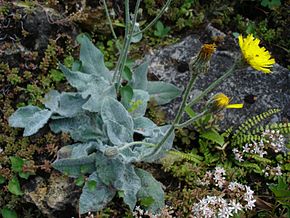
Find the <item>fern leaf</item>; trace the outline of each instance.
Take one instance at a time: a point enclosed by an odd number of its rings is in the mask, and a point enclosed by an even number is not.
[[[248,133],[248,131],[256,125],[261,122],[267,118],[268,118],[274,114],[279,112],[282,110],[278,109],[271,109],[267,111],[257,115],[248,119],[241,125],[238,128],[233,136],[233,138],[235,138],[242,134],[244,134]]]

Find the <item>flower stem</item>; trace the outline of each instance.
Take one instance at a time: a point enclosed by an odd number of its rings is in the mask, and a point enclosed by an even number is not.
[[[128,143],[119,147],[118,148],[119,151],[121,151],[134,145],[136,145],[140,144],[152,147],[157,146],[154,144],[142,141],[133,141],[135,142]]]
[[[166,133],[164,137],[162,139],[157,145],[153,151],[148,155],[145,156],[150,156],[156,154],[154,153],[158,153],[164,143],[172,133],[174,131],[176,124],[178,124],[180,121],[185,108],[187,99],[192,88],[196,80],[198,74],[190,72],[191,74],[191,78],[182,97],[182,102],[180,106],[176,116],[172,124],[172,125]]]
[[[238,66],[239,66],[240,62],[239,60],[236,60],[232,67],[224,74],[215,81],[207,88],[200,94],[196,97],[190,102],[186,105],[186,107],[190,107],[197,103],[198,102],[206,95],[216,87],[228,77],[233,73]]]
[[[163,6],[161,10],[151,22],[143,29],[138,32],[133,34],[133,36],[135,36],[146,31],[147,30],[156,23],[156,22],[164,13],[169,6],[172,0],[167,0],[167,1],[164,6]]]
[[[110,27],[112,34],[115,40],[117,40],[117,37],[114,30],[111,19],[109,14],[108,9],[106,2],[106,0],[103,0],[103,3],[106,14]]]
[[[126,26],[128,26],[127,31],[127,33],[125,39],[125,44],[121,62],[120,66],[118,70],[117,81],[117,85],[116,89],[118,90],[121,82],[122,77],[122,73],[124,69],[128,54],[129,48],[133,35],[135,24],[137,20],[138,11],[140,4],[141,0],[137,0],[135,7],[134,14],[134,16],[131,28],[129,30],[130,25],[129,12],[129,5],[127,5],[128,9],[126,13]]]
[[[114,74],[112,79],[112,83],[115,83],[118,76],[121,72],[120,71],[121,64],[125,54],[125,50],[127,42],[128,35],[129,31],[130,18],[129,11],[129,0],[125,0],[125,33],[124,40],[121,53],[118,59],[118,60]]]
[[[193,122],[200,118],[208,112],[208,110],[203,111],[202,113],[198,114],[190,119],[184,122],[185,123],[177,124],[175,126],[175,128],[183,128],[189,125]]]

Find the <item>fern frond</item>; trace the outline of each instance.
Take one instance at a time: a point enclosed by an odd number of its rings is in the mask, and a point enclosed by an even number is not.
[[[252,170],[257,173],[261,174],[263,172],[259,165],[255,163],[247,162],[240,162],[242,163],[237,162],[237,166],[238,165],[242,167],[246,168],[250,170]]]
[[[228,138],[231,133],[232,133],[233,129],[233,127],[228,128],[224,133],[223,131],[222,136],[225,136],[223,137]]]
[[[247,143],[255,141],[257,141],[255,142],[263,140],[263,137],[260,135],[239,135],[239,136],[231,140],[231,145],[234,146],[238,145],[239,146],[244,144]]]
[[[179,157],[185,160],[197,163],[201,163],[201,162],[203,159],[204,158],[200,156],[192,153],[186,153],[178,151],[171,150],[170,149],[169,154],[178,156]]]
[[[290,123],[272,123],[274,124],[269,124],[263,127],[264,126],[260,126],[250,132],[252,134],[262,133],[263,132],[267,130],[273,130],[278,131],[282,134],[286,134],[290,133]]]
[[[272,164],[273,161],[267,158],[261,157],[259,155],[255,154],[245,154],[245,156],[252,158],[261,163],[266,164]]]
[[[268,118],[274,114],[279,112],[282,110],[278,109],[271,109],[267,111],[257,115],[248,119],[241,125],[238,128],[233,136],[233,138],[235,138],[242,134],[244,134],[248,133],[249,130],[259,123]]]

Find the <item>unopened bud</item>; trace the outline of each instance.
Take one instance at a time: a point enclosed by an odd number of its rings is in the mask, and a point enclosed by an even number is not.
[[[113,157],[119,154],[119,149],[115,147],[109,147],[111,148],[107,148],[104,153],[107,157]]]

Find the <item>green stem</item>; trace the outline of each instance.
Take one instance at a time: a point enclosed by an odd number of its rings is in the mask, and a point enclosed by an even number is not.
[[[106,14],[109,24],[112,34],[115,40],[117,40],[117,37],[114,30],[111,19],[109,13],[108,8],[106,2],[106,0],[103,0],[103,4],[105,9]]]
[[[125,50],[127,42],[128,35],[129,31],[129,25],[130,21],[129,14],[129,0],[125,0],[125,33],[124,40],[121,53],[118,59],[118,60],[115,71],[113,76],[112,83],[113,83],[117,82],[115,81],[119,74],[120,74],[120,70],[121,64],[125,54]]]
[[[153,147],[157,145],[150,143],[142,141],[136,141],[134,142],[128,143],[119,147],[118,148],[119,151],[121,151],[130,147],[134,145],[142,144],[148,146]]]
[[[205,111],[204,111],[201,113],[193,117],[185,122],[180,124],[177,124],[176,123],[175,128],[183,128],[191,124],[193,123],[191,122],[193,122],[200,118],[208,112],[206,109]]]
[[[133,36],[135,36],[139,34],[144,32],[156,23],[156,22],[164,13],[169,6],[172,0],[167,0],[167,1],[164,6],[163,6],[161,10],[151,22],[143,29],[138,32],[133,34]]]
[[[123,58],[121,62],[121,63],[118,76],[117,83],[117,91],[119,88],[122,77],[122,73],[124,69],[128,54],[129,48],[133,35],[135,24],[137,20],[138,11],[140,4],[141,0],[137,0],[135,7],[134,14],[134,16],[130,32],[128,28],[128,30],[127,37],[125,41],[125,46]],[[129,22],[130,24],[130,19],[126,19],[126,23]]]
[[[211,91],[216,87],[228,77],[232,74],[239,65],[240,63],[240,61],[236,60],[232,67],[224,74],[215,81],[199,95],[193,99],[190,103],[187,104],[186,107],[190,107],[197,103],[198,102]]]
[[[195,73],[189,72],[192,73],[191,78],[182,97],[182,102],[180,106],[176,116],[172,124],[172,125],[160,142],[159,142],[154,150],[148,155],[145,156],[150,156],[156,153],[158,153],[164,143],[172,133],[174,131],[176,124],[178,124],[180,121],[185,108],[187,99],[192,88],[196,80],[198,73]]]

